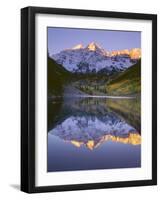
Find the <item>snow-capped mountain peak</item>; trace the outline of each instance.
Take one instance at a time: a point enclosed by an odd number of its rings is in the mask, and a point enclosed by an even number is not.
[[[138,58],[139,59],[141,55],[141,50],[137,48],[129,50],[128,49],[109,52],[103,48],[95,42],[90,42],[84,49],[83,44],[79,44],[70,49],[63,50],[59,53],[52,55],[52,58],[59,64],[63,65],[68,71],[76,73],[104,73],[108,74],[119,71],[122,71],[136,63]]]
[[[105,56],[109,56],[109,52],[101,47],[100,45],[95,42],[93,42],[89,43],[86,47],[85,50],[90,51],[97,52],[97,53],[102,55]]]
[[[82,44],[78,44],[72,48],[73,50],[78,49],[83,49],[83,45]]]
[[[92,42],[88,44],[86,48],[87,49],[91,51],[96,51],[96,49],[102,49],[94,42]]]

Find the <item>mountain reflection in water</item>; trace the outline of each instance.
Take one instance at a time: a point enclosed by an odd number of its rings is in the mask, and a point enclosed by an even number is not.
[[[88,140],[85,144],[83,141],[71,140],[70,142],[77,147],[82,147],[80,146],[85,145],[88,149],[92,150],[97,147],[101,145],[103,142],[110,141],[110,140],[114,142],[118,142],[126,144],[136,145],[140,145],[141,143],[141,136],[137,133],[129,133],[127,137],[122,137],[111,135],[106,135],[101,137],[99,142],[97,142],[94,140]]]
[[[140,129],[140,99],[117,99],[95,98],[63,98],[65,99],[57,98],[59,99],[54,99],[48,103],[48,172],[55,171],[81,170],[96,169],[111,169],[116,168],[141,167],[141,136]],[[109,157],[109,152],[111,153]]]

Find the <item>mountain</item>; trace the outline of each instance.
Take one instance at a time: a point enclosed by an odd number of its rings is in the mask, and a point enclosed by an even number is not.
[[[119,50],[113,51],[111,52],[111,56],[119,56],[120,55],[124,56],[128,56],[133,60],[142,58],[141,57],[141,49],[137,48],[135,48],[128,50],[129,49]]]
[[[61,95],[63,91],[63,85],[70,79],[71,73],[68,71],[62,66],[58,64],[52,59],[49,56],[48,59],[48,79],[47,77],[48,83],[48,93],[50,97],[50,94],[55,95],[53,94],[57,95]]]
[[[97,43],[93,42],[90,43],[90,45],[89,43],[85,49],[87,51],[96,52],[101,55],[108,56],[109,56],[109,52],[108,52],[99,45]]]
[[[141,57],[141,53],[140,49],[134,48],[136,49],[115,51],[110,52],[104,49],[98,44],[94,42],[89,43],[86,47],[83,47],[83,44],[79,44],[73,47],[73,48],[62,50],[60,53],[54,54],[51,56],[57,63],[61,65],[67,70],[73,73],[101,73],[110,74],[114,72],[118,72],[126,70],[128,68],[137,62],[137,60]]]
[[[137,63],[125,71],[120,74],[107,84],[107,93],[110,95],[127,95],[136,94],[140,94],[141,90],[141,60],[139,60],[138,63]]]

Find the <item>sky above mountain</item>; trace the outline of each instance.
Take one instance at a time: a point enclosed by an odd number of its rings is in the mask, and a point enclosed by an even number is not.
[[[86,46],[93,41],[97,43],[103,47],[105,49],[109,51],[124,49],[139,48],[141,48],[141,32],[125,31],[118,31],[102,30],[86,29],[66,28],[60,28],[48,27],[48,45],[49,55],[54,54],[59,52],[65,49],[71,48],[74,46],[78,44],[83,44],[81,45]]]

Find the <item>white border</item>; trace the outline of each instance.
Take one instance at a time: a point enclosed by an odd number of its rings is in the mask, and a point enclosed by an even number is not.
[[[86,17],[41,14],[37,14],[36,17],[36,63],[36,101],[35,103],[36,107],[36,147],[35,151],[36,163],[35,162],[36,170],[36,178],[35,182],[37,186],[63,185],[68,184],[94,183],[103,182],[128,181],[135,180],[146,180],[152,178],[152,107],[152,95],[151,91],[152,85],[152,24],[150,20],[132,20],[112,18]],[[105,170],[74,171],[64,172],[53,172],[47,173],[47,108],[47,51],[47,26],[58,27],[83,28],[115,30],[141,31],[141,41],[142,57],[141,64],[142,68],[141,75],[142,73],[141,88],[142,92],[141,99],[142,97],[141,112],[142,141],[141,152],[141,162],[142,166],[141,168]]]

